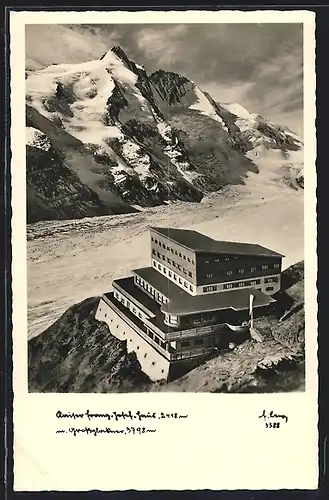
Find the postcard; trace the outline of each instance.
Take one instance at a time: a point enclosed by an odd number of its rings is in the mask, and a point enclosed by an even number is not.
[[[230,490],[318,489],[317,265],[316,240],[315,14],[306,10],[272,11],[89,11],[10,12],[13,327],[14,401],[14,487],[15,491]]]

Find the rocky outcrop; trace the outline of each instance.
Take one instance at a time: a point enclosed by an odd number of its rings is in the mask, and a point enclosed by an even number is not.
[[[176,104],[180,102],[182,97],[184,96],[193,88],[194,84],[184,77],[175,73],[168,71],[158,70],[150,75],[150,81],[163,101],[164,101],[170,106]]]
[[[102,203],[94,192],[80,182],[79,177],[65,165],[65,157],[57,152],[51,147],[47,150],[37,147],[27,145],[27,223],[35,222],[41,219],[57,219],[80,218],[92,215],[103,215],[108,213],[106,206]]]
[[[125,342],[121,342],[111,335],[107,326],[94,319],[99,300],[95,298],[90,298],[70,308],[51,326],[39,336],[30,340],[28,346],[28,383],[30,392],[121,392],[147,389],[151,382],[142,371],[134,353],[128,354]]]
[[[28,223],[36,222],[42,220],[62,220],[102,215],[128,213],[136,210],[123,202],[121,198],[117,196],[113,178],[109,174],[107,168],[103,171],[104,166],[99,166],[92,153],[81,143],[64,131],[58,128],[35,110],[29,108],[27,114],[26,141],[26,164],[27,200],[27,219]],[[38,125],[48,132],[48,136],[37,128],[31,125]]]
[[[296,179],[298,184],[299,184],[300,187],[304,189],[304,170],[305,169],[301,168],[297,175]]]

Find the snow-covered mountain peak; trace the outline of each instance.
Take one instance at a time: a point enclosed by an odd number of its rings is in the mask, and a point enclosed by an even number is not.
[[[107,61],[113,64],[113,56],[114,56],[125,65],[125,67],[135,74],[137,77],[141,75],[142,72],[146,74],[145,67],[137,64],[128,57],[124,51],[121,46],[113,46],[110,50],[103,54],[100,59],[106,63]]]
[[[111,48],[110,52],[114,53],[116,56],[124,62],[126,62],[130,60],[124,51],[121,46],[117,45]]]
[[[244,137],[251,145],[252,149],[262,147],[266,149],[278,149],[285,152],[290,151],[297,151],[302,148],[303,144],[300,138],[286,127],[276,124],[256,113],[251,113],[238,103],[217,103],[222,115],[236,127],[238,128],[240,135]]]
[[[45,150],[49,153],[48,164],[54,161],[60,170],[62,187],[69,171],[75,173],[70,178],[75,187],[72,193],[79,192],[80,201],[87,185],[90,201],[88,207],[83,206],[63,208],[61,215],[87,214],[90,209],[93,214],[99,209],[104,213],[127,210],[127,205],[146,207],[176,200],[200,201],[205,194],[215,191],[228,184],[242,183],[249,172],[257,173],[257,167],[246,153],[261,149],[275,149],[280,152],[296,151],[303,146],[292,133],[247,110],[238,104],[220,104],[194,82],[185,76],[161,69],[148,75],[144,67],[131,61],[120,46],[114,46],[99,59],[76,64],[55,64],[26,75],[28,161],[34,167],[29,170],[31,190],[37,192],[31,198],[33,207],[38,196],[45,197],[45,207],[49,196],[54,196],[53,176],[46,183],[43,164],[46,160]],[[63,201],[68,192],[63,189]]]
[[[249,119],[249,120],[253,119],[258,115],[254,114],[253,114],[248,111],[242,106],[240,104],[233,102],[235,103],[221,103],[221,105],[227,109],[230,112],[238,117],[242,119]]]

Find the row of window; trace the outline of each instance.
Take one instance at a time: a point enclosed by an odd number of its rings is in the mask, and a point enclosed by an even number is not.
[[[265,278],[265,283],[276,283],[278,282],[278,278],[276,277],[271,277],[269,278]]]
[[[147,333],[148,337],[149,337],[156,343],[162,347],[162,348],[167,350],[168,345],[164,342],[154,333],[147,329]]]
[[[184,273],[185,274],[190,276],[188,277],[193,277],[193,273],[192,272],[187,270],[179,264],[173,260],[165,256],[159,252],[156,252],[153,248],[152,253],[152,254],[165,261],[169,264],[176,268]]]
[[[199,338],[192,341],[188,341],[188,340],[180,342],[179,346],[182,348],[188,347],[193,346],[191,345],[198,346],[203,345],[207,343],[210,344],[214,342],[208,342],[211,340],[215,340],[213,339],[209,339]],[[164,342],[158,337],[155,334],[148,330],[147,335],[165,350],[169,350],[169,344],[168,344]]]
[[[178,316],[174,315],[165,314],[165,323],[170,324],[176,326],[178,325]]]
[[[130,309],[132,313],[138,317],[140,319],[144,318],[143,317],[143,316],[139,309],[137,308],[129,301],[122,295],[116,291],[114,293],[115,298],[119,301],[125,306]],[[161,340],[156,334],[147,330],[147,335],[159,345],[164,349],[166,349],[166,343]],[[140,285],[142,280],[145,284],[145,282],[138,277],[135,277],[140,279]],[[167,300],[164,296],[163,298],[164,298],[166,302]]]
[[[223,285],[223,289],[225,290],[229,289],[242,287],[249,286],[255,286],[260,284],[260,280],[253,280],[251,281],[247,281],[232,283],[228,283]],[[207,286],[203,287],[203,293],[209,292],[213,292],[217,291],[219,287],[216,285],[210,285],[212,286]]]
[[[215,318],[216,317],[212,314],[204,314],[202,315],[201,315],[192,319],[192,324],[194,325],[198,325],[207,323],[212,322]]]
[[[211,285],[213,286],[209,286],[203,287],[203,293],[217,291],[217,288],[219,288],[215,285]]]
[[[198,316],[191,319],[189,325],[192,326],[197,326],[206,324],[211,322],[214,321],[215,317],[213,314],[204,314],[199,316]],[[178,316],[174,315],[165,314],[165,321],[167,324],[176,325],[176,327],[179,323],[179,319]]]
[[[211,259],[209,258],[206,260],[205,261],[206,264],[209,264],[214,262],[217,263],[225,261],[225,262],[233,260],[237,260],[240,259],[240,256],[227,256],[222,258],[216,257],[215,259]]]
[[[123,296],[116,291],[114,293],[115,298],[119,301],[126,307],[131,310],[132,313],[136,315],[140,320],[141,318],[142,320],[143,316],[140,310],[139,310],[132,304]]]
[[[273,264],[272,266],[268,264],[265,264],[261,266],[254,266],[250,268],[240,268],[236,270],[226,270],[224,273],[227,276],[231,276],[237,274],[242,274],[246,273],[253,272],[270,269],[272,267],[276,269],[280,267],[280,264]],[[213,278],[214,276],[218,276],[222,275],[224,271],[220,271],[215,273],[214,272],[208,273],[205,274],[205,278]]]
[[[168,251],[169,251],[174,254],[179,256],[181,258],[190,262],[194,265],[194,261],[185,255],[180,252],[179,252],[176,250],[152,237],[151,238],[151,239],[154,243],[160,245],[158,246],[162,247]]]
[[[236,260],[238,260],[242,257],[238,256],[227,256],[223,258],[217,258],[219,257],[212,259],[208,258],[203,262],[206,264],[217,263],[225,261],[226,262]],[[281,264],[277,263],[273,265],[275,269],[276,268],[279,268]],[[262,266],[263,269],[267,269],[268,268],[268,264],[264,266],[266,267]]]
[[[182,341],[180,344],[180,345],[182,348],[186,347],[190,347],[192,345],[192,341]],[[193,341],[193,345],[197,346],[199,345],[203,345],[204,343],[204,339],[202,338],[200,338]]]
[[[169,276],[169,278],[173,278],[173,280],[184,286],[187,290],[193,291],[193,286],[176,274],[176,273],[169,270],[165,267],[153,260],[152,263],[153,266],[163,272],[164,274]]]
[[[135,282],[138,284],[148,292],[152,295],[153,295],[156,300],[164,304],[168,302],[168,298],[163,295],[155,289],[148,283],[138,276],[135,276]]]
[[[252,286],[256,286],[261,284],[260,278],[256,280],[244,281],[232,283],[227,283],[223,285],[223,289],[226,290],[234,288],[238,288]],[[217,291],[219,287],[216,285],[210,285],[212,286],[207,286],[203,287],[203,293],[212,292],[213,292]],[[279,282],[277,277],[270,277],[272,278],[267,278],[264,280],[266,284],[275,283]],[[267,290],[270,291],[271,287]],[[273,291],[273,286],[272,288]]]
[[[245,281],[241,282],[224,284],[223,288],[225,289],[229,289],[250,286],[256,286],[260,284],[260,280],[253,280],[251,281]]]
[[[192,342],[193,341],[185,341],[181,342],[180,346],[183,347],[189,347],[193,345],[198,346],[196,345],[214,346],[218,345],[218,339],[215,338],[217,337],[210,337],[206,338],[203,338],[197,339]]]

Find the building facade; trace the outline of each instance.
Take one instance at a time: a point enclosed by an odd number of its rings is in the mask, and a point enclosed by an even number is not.
[[[98,308],[96,318],[107,322],[113,335],[122,340],[127,340],[127,349],[135,352],[143,370],[153,380],[168,379],[173,365],[179,362],[199,361],[215,349],[227,349],[230,344],[237,344],[249,337],[250,297],[254,316],[268,314],[276,300],[271,296],[279,291],[283,255],[259,245],[242,243],[217,241],[194,231],[179,229],[153,227],[150,231],[151,266],[134,270],[132,276],[113,281],[113,291],[103,295]]]

